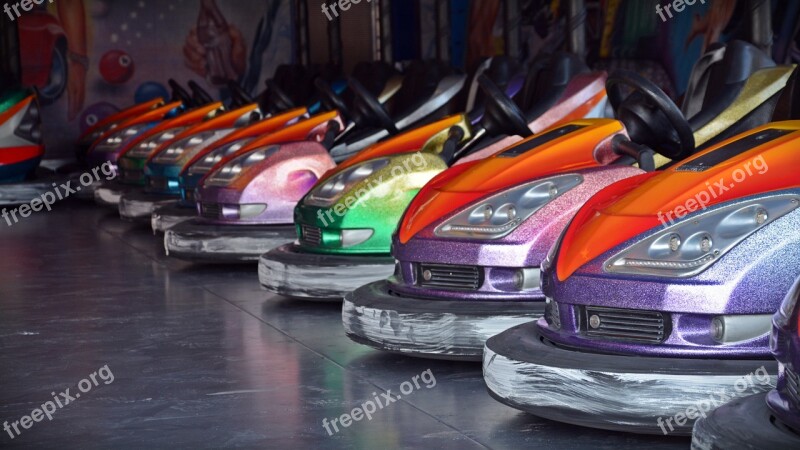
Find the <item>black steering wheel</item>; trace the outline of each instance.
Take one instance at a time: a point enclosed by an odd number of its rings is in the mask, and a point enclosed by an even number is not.
[[[355,109],[360,112],[362,117],[382,128],[391,132],[397,132],[396,126],[389,114],[377,98],[373,95],[358,81],[351,76],[348,80],[348,86],[352,90],[355,97]]]
[[[291,109],[295,107],[295,103],[287,93],[279,86],[275,80],[270,79],[266,82],[268,89],[268,94],[271,108],[274,110],[283,111]]]
[[[326,109],[330,111],[337,111],[342,115],[349,118],[350,117],[350,113],[349,109],[341,97],[335,93],[329,84],[323,78],[316,78],[314,84],[321,97],[321,102]]]
[[[169,79],[168,84],[172,92],[172,97],[173,101],[178,101],[182,102],[185,106],[190,106],[194,104],[194,101],[188,91],[185,90],[177,81],[173,79]]]
[[[228,83],[228,89],[230,93],[233,107],[243,107],[250,104],[256,103],[255,99],[240,86],[236,81],[230,80]]]
[[[490,136],[507,135],[518,135],[524,138],[533,134],[528,125],[528,121],[524,114],[516,104],[488,77],[484,73],[478,77],[478,83],[486,98],[485,112],[481,120],[481,124],[484,129]]]
[[[610,102],[618,119],[625,124],[628,134],[633,142],[648,145],[664,156],[673,160],[678,160],[689,156],[695,149],[694,135],[688,121],[674,102],[655,84],[634,72],[620,70],[610,75],[606,83],[606,88]],[[623,99],[622,85],[633,89],[633,93]]]
[[[210,94],[201,87],[198,83],[191,79],[188,83],[189,88],[191,90],[197,106],[210,104],[214,101]]]

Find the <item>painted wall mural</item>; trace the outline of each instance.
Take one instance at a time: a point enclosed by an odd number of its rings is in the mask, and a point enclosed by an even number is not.
[[[158,96],[169,95],[166,86],[168,78],[174,78],[183,84],[192,79],[197,81],[213,95],[225,97],[224,80],[235,79],[253,94],[260,92],[278,65],[292,62],[292,1],[281,0],[55,0],[50,4],[25,13],[18,18],[24,83],[37,86],[41,92],[48,157],[66,157],[72,153],[72,144],[82,130],[123,107]]]

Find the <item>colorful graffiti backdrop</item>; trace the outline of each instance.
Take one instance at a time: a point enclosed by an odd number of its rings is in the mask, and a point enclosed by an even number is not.
[[[254,94],[260,91],[277,66],[292,61],[292,1],[278,0],[55,0],[49,6],[24,14],[19,21],[21,56],[23,67],[23,83],[39,87],[44,106],[43,116],[49,157],[65,157],[73,151],[72,144],[82,130],[106,116],[135,102],[161,95],[169,95],[165,87],[168,79],[173,78],[182,83],[192,79],[197,81],[214,96],[225,96],[222,80],[234,78]]]

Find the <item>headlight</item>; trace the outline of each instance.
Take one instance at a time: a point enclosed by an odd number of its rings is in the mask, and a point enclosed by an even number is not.
[[[779,195],[723,207],[691,218],[665,228],[660,232],[624,250],[607,261],[605,267],[606,272],[673,277],[691,277],[703,271],[743,240],[756,231],[797,208],[799,199],[793,195]]]
[[[139,158],[144,159],[149,157],[156,148],[173,139],[188,127],[176,127],[158,133],[145,139],[132,148],[126,155],[128,158]]]
[[[116,150],[121,144],[139,133],[145,129],[145,126],[132,126],[113,133],[107,137],[95,147],[94,151],[103,152],[110,152]]]
[[[389,158],[377,158],[348,168],[329,178],[319,186],[312,190],[308,198],[307,203],[313,206],[327,207],[336,202],[344,192],[365,179],[377,171],[385,167],[389,162]]]
[[[220,147],[210,152],[190,166],[188,170],[188,175],[204,175],[210,171],[214,166],[224,159],[236,153],[255,139],[251,137],[238,140],[226,145]]]
[[[371,229],[346,229],[341,231],[341,244],[343,248],[353,247],[367,241],[367,240],[371,238],[375,231]]]
[[[499,239],[506,236],[537,211],[552,201],[583,182],[583,177],[577,174],[567,174],[524,184],[491,196],[451,218],[438,227],[434,232],[438,237],[457,238]]]
[[[208,145],[212,143],[217,133],[212,131],[197,134],[180,140],[168,146],[160,151],[154,158],[154,162],[161,164],[168,164],[173,163],[179,160],[186,150],[192,149],[203,144]]]
[[[266,158],[279,149],[279,145],[273,145],[249,152],[230,161],[209,176],[205,184],[213,186],[226,186],[244,172],[248,168],[265,160]]]
[[[765,314],[761,315],[729,315],[717,316],[713,318],[710,331],[713,339],[718,343],[724,344],[733,343],[754,339],[760,336],[766,335],[772,329],[772,314]]]

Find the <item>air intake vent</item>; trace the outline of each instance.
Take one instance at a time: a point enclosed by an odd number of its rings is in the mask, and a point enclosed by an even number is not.
[[[661,343],[667,334],[665,314],[655,311],[634,310],[587,306],[584,310],[582,328],[587,336],[622,341],[654,343]]]
[[[417,267],[417,281],[420,286],[429,287],[458,290],[476,290],[482,285],[482,271],[480,267],[474,266],[463,266],[421,263]]]
[[[312,246],[320,246],[322,242],[322,230],[317,227],[305,225],[301,225],[301,241],[306,244]]]
[[[222,209],[220,204],[214,203],[201,203],[201,213],[202,217],[210,219],[219,219],[222,214]]]

